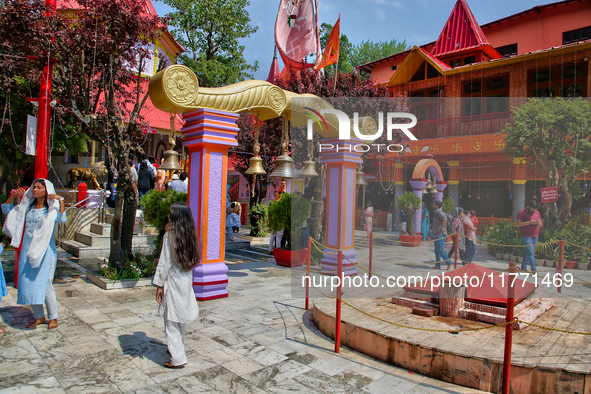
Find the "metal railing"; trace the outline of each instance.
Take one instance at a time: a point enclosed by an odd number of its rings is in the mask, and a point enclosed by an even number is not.
[[[107,192],[106,188],[107,184],[105,183],[103,188],[100,193],[91,195],[82,200],[76,202],[72,202],[69,205],[65,210],[66,216],[68,211],[72,210],[74,208],[79,208],[86,205],[89,201],[96,201],[98,196],[99,202],[99,206],[98,223],[106,223],[106,217],[107,203],[106,205]],[[64,234],[67,228],[67,223],[57,223],[58,237],[58,245],[61,245]],[[71,190],[63,190],[56,190],[56,193],[66,199],[67,195],[71,200],[72,193],[74,196],[74,201],[76,201],[77,191]]]

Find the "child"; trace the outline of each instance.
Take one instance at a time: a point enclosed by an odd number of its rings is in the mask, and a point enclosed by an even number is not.
[[[236,202],[232,202],[230,206],[232,210],[232,212],[236,214],[238,217],[238,221],[239,225],[236,225],[232,227],[232,229],[234,233],[238,233],[240,229],[241,221],[241,207],[240,203]]]
[[[165,362],[164,366],[168,368],[183,368],[187,362],[184,346],[185,324],[195,320],[199,315],[199,311],[193,288],[193,275],[192,270],[201,263],[197,236],[192,214],[188,205],[182,202],[178,202],[171,205],[169,219],[157,268],[152,283],[157,286],[156,301],[160,304],[159,316],[164,316],[165,332],[169,352],[171,356],[170,362]]]
[[[240,219],[237,214],[232,212],[232,208],[228,207],[227,209],[226,207],[226,232],[228,236],[228,239],[233,242],[234,240],[231,236],[233,232],[233,227],[237,227],[239,230],[240,226]]]
[[[2,298],[2,297],[8,295],[7,290],[2,264],[0,259],[0,303]],[[0,242],[0,252],[1,254],[4,248],[4,244]],[[5,331],[4,329],[0,329],[0,334],[4,333]]]

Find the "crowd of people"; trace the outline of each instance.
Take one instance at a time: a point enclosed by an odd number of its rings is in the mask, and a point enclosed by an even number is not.
[[[171,189],[180,192],[187,192],[188,188],[188,176],[186,172],[176,171],[172,172],[170,178],[167,178],[167,171],[159,169],[163,159],[158,164],[152,155],[144,155],[140,161],[136,162],[134,153],[130,153],[128,162],[133,182],[137,187],[140,201],[142,196],[153,190],[161,191]],[[107,204],[114,208],[116,197],[117,171],[111,166],[108,167],[108,188],[110,192],[110,197]]]

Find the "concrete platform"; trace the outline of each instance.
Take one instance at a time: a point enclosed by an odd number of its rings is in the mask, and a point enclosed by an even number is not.
[[[343,304],[342,308],[341,345],[377,359],[442,381],[480,390],[497,393],[501,391],[505,328],[499,327],[478,331],[465,331],[456,335],[445,332],[424,331],[392,325],[367,316]],[[569,334],[530,326],[519,332],[514,332],[512,354],[511,387],[513,393],[591,393],[591,339],[589,335]],[[430,318],[411,314],[408,308],[392,304],[389,299],[345,299],[344,301],[365,312],[382,319],[411,327],[447,330],[461,323],[464,329],[491,326],[487,324],[456,318],[434,317]],[[555,306],[534,322],[539,325],[574,331],[591,332],[591,320],[590,301],[580,298],[554,298]],[[335,299],[322,298],[314,301],[313,320],[321,332],[334,339],[335,323]]]

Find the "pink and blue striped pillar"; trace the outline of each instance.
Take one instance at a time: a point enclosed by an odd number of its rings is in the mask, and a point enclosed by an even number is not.
[[[337,267],[337,253],[334,253],[334,249],[343,250],[343,275],[352,276],[356,275],[357,253],[354,247],[355,237],[356,175],[357,164],[362,163],[361,152],[357,152],[353,147],[364,142],[360,140],[342,140],[335,138],[322,140],[321,145],[321,162],[327,164],[326,216],[326,238],[325,242],[327,247],[324,251],[324,256],[322,260],[322,272],[327,274],[336,275]],[[328,146],[334,146],[330,150]]]
[[[409,182],[413,188],[413,191],[416,196],[418,196],[422,203],[423,189],[428,182],[428,179],[418,178],[412,178]],[[413,221],[414,230],[415,234],[421,233],[422,205],[415,213]],[[413,234],[408,234],[411,235]]]
[[[188,196],[189,204],[194,217],[202,249],[201,264],[193,270],[193,286],[197,300],[202,301],[227,297],[228,269],[224,261],[225,253],[225,221],[228,149],[237,145],[236,137],[238,130],[236,123],[238,114],[208,109],[202,109],[182,116],[186,122],[183,128],[183,145],[188,147],[190,159]]]

